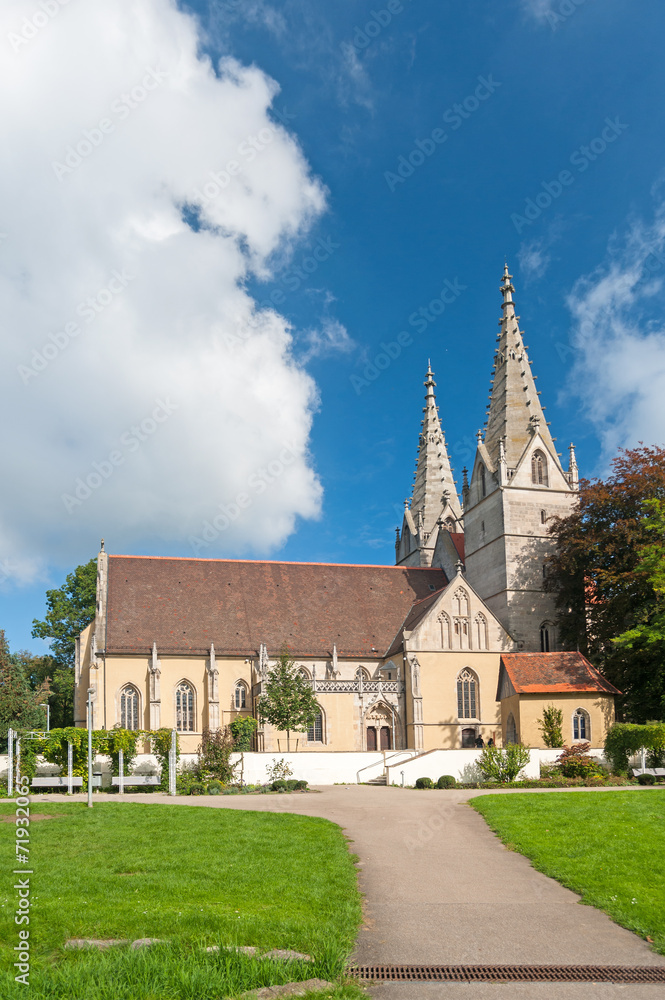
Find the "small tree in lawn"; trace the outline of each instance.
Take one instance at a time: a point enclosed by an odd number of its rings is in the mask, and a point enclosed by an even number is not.
[[[45,711],[38,705],[38,695],[31,690],[21,666],[16,663],[11,656],[4,631],[0,629],[0,738],[6,739],[9,728],[29,730],[40,730],[45,728]]]
[[[541,718],[537,720],[546,747],[551,748],[559,748],[563,746],[563,714],[561,710],[552,705],[548,705],[543,710],[543,714]]]
[[[264,696],[259,701],[258,709],[260,717],[287,735],[287,751],[290,750],[290,732],[305,732],[309,726],[313,724],[320,711],[311,688],[298,671],[285,646],[276,664],[271,670],[266,683]]]

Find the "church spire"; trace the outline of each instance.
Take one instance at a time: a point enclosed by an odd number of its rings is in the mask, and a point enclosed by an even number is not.
[[[422,525],[421,531],[425,539],[430,536],[440,518],[452,517],[455,522],[461,518],[461,510],[436,403],[435,390],[436,383],[429,361],[424,384],[426,391],[414,486],[410,509],[415,523]]]
[[[535,433],[539,431],[542,441],[560,465],[535,384],[519,324],[513,297],[515,290],[506,262],[500,286],[503,298],[498,345],[495,355],[493,375],[484,444],[490,459],[497,469],[500,457],[500,442],[503,442],[503,456],[508,469],[515,469]]]

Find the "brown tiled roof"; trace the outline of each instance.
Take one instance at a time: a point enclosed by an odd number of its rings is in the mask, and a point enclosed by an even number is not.
[[[580,652],[552,652],[550,653],[510,653],[501,655],[501,662],[506,671],[517,694],[586,691],[597,691],[614,694],[621,694]]]
[[[465,554],[464,533],[460,532],[449,532],[451,539],[460,559],[464,563],[465,561]]]
[[[413,604],[406,616],[386,653],[387,657],[392,656],[402,648],[403,642],[403,631],[413,631],[426,615],[439,597],[442,591],[438,590]]]
[[[147,655],[156,641],[158,653],[204,653],[213,642],[218,655],[255,655],[263,641],[273,657],[285,642],[294,655],[329,656],[335,644],[339,656],[382,657],[415,601],[443,588],[447,581],[442,569],[406,567],[124,556],[109,556],[108,619],[107,648],[110,653],[139,653]]]

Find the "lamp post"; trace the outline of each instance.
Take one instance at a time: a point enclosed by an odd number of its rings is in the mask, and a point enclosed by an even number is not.
[[[88,738],[88,785],[87,804],[91,809],[93,804],[92,799],[92,696],[95,689],[88,688],[87,708]]]

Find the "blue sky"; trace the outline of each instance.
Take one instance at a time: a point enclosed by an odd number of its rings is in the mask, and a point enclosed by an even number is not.
[[[273,82],[263,121],[279,125],[282,159],[270,168],[269,213],[278,219],[268,237],[254,220],[263,203],[256,189],[249,194],[234,246],[246,263],[235,272],[228,294],[279,314],[281,353],[270,370],[261,345],[238,361],[226,386],[223,359],[218,382],[230,410],[209,410],[205,432],[175,431],[156,459],[160,430],[113,477],[106,506],[92,497],[80,514],[62,503],[63,486],[49,487],[49,460],[81,450],[70,479],[103,461],[118,433],[142,413],[132,401],[110,429],[99,422],[128,370],[163,366],[164,386],[179,360],[166,351],[168,317],[161,317],[147,343],[125,339],[127,327],[156,312],[161,297],[180,310],[179,349],[191,339],[186,364],[207,366],[205,340],[189,333],[200,324],[197,306],[223,327],[225,303],[215,303],[215,265],[206,261],[190,274],[163,253],[151,262],[150,302],[110,309],[99,322],[122,363],[116,373],[72,345],[49,384],[49,410],[34,422],[35,402],[55,367],[19,387],[14,363],[9,438],[11,478],[4,482],[4,582],[0,583],[0,620],[13,648],[45,648],[30,636],[30,621],[44,611],[44,590],[97,551],[102,534],[110,552],[390,563],[404,499],[410,492],[428,358],[435,372],[440,412],[456,477],[473,459],[475,433],[484,420],[500,302],[498,287],[505,257],[511,266],[522,328],[560,452],[574,440],[582,475],[602,474],[617,447],[664,441],[665,345],[662,329],[664,243],[662,105],[665,83],[662,49],[665,9],[659,0],[644,0],[639,9],[618,0],[511,0],[462,4],[438,0],[318,3],[313,0],[217,0],[175,6],[163,0],[149,0],[150,17],[175,26],[163,43],[173,56],[187,15],[195,16],[199,62],[209,56],[215,77],[200,93],[180,87],[172,134],[159,162],[187,142],[201,160],[199,194],[214,162],[223,172],[229,157],[196,145],[202,132],[235,128],[255,137],[256,163],[266,163],[270,134],[247,126],[243,85],[219,93],[227,57]],[[45,203],[67,205],[70,232],[86,232],[81,244],[93,257],[113,223],[66,201],[122,189],[109,138],[66,188],[43,180]],[[172,77],[129,120],[149,122],[122,137],[150,180],[150,152],[171,128],[165,94]],[[49,294],[36,292],[32,319],[17,312],[9,347],[16,354],[57,328],[67,309],[49,316]],[[188,222],[186,261],[215,236],[221,262],[226,262],[225,223],[202,221],[194,196],[174,201]],[[38,38],[14,45],[24,62],[41,46],[42,88],[59,88],[43,61],[52,47],[55,67],[67,42],[55,17]],[[3,295],[13,302],[27,250],[13,249],[11,227],[2,243]],[[195,480],[202,467],[217,469],[218,480],[202,478],[196,492],[211,496],[193,517],[179,515],[190,501],[170,480]],[[231,512],[240,491],[250,495],[249,504],[205,545],[202,526],[221,507]],[[84,107],[48,148],[63,148],[98,119]],[[57,15],[96,39],[94,14],[78,26],[75,7]],[[24,476],[39,502],[22,523]],[[271,451],[260,451],[262,436],[281,421],[285,424]],[[18,229],[30,217],[29,192],[11,220]],[[254,447],[259,450],[235,480],[230,470]],[[29,164],[36,158],[33,142],[18,130]],[[143,181],[132,212],[152,198]],[[94,91],[97,70],[92,58],[83,71]],[[37,128],[42,102],[26,95]],[[181,384],[175,407],[184,413],[187,388]],[[28,436],[12,443],[14,421]],[[73,189],[90,165],[86,190]],[[3,186],[21,166],[17,153]],[[254,340],[257,326],[250,326],[242,350]],[[76,350],[79,367],[63,374]],[[44,462],[36,480],[27,468]],[[296,434],[292,452],[282,446]]]

